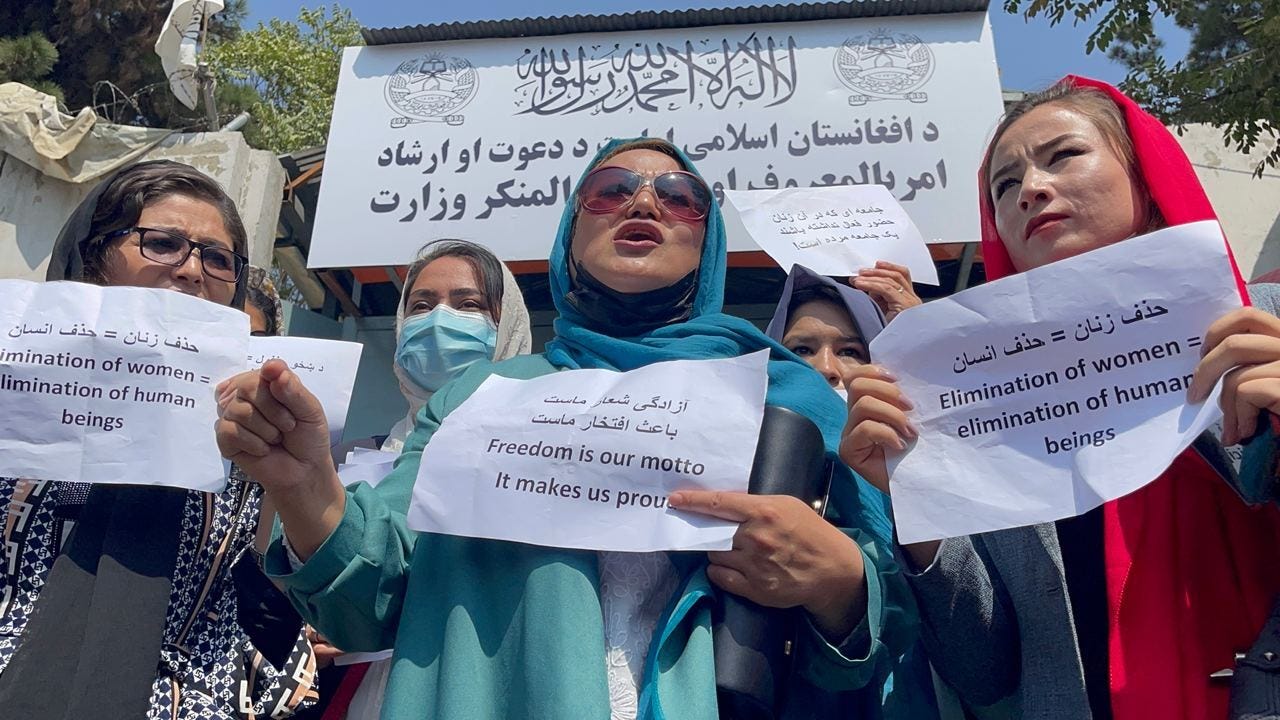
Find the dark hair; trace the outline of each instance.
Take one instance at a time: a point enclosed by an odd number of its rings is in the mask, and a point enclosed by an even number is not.
[[[275,289],[265,271],[255,266],[246,266],[245,272],[249,279],[246,285],[246,304],[253,306],[262,313],[266,323],[264,331],[267,336],[279,336],[282,329],[280,325],[281,305]]]
[[[401,313],[405,310],[403,303],[407,302],[408,296],[422,269],[435,260],[444,257],[458,257],[467,262],[478,277],[481,294],[485,303],[490,309],[490,314],[495,323],[500,322],[503,294],[503,274],[500,260],[487,248],[469,241],[457,239],[440,239],[429,243],[421,248],[418,259],[409,266],[405,283],[406,291],[402,300]]]
[[[105,280],[105,260],[112,244],[104,235],[135,225],[147,205],[167,197],[179,195],[210,203],[218,210],[235,252],[247,256],[247,233],[234,203],[216,181],[192,167],[172,161],[153,161],[138,164],[119,173],[102,193],[93,214],[89,235],[83,247],[84,276],[87,281],[101,285]],[[244,287],[243,276],[237,286]]]
[[[994,199],[991,195],[990,176],[995,147],[1008,129],[1026,114],[1043,105],[1056,104],[1072,110],[1090,121],[1124,164],[1130,178],[1139,189],[1146,204],[1147,222],[1145,231],[1153,231],[1166,225],[1159,209],[1150,196],[1145,179],[1138,169],[1134,147],[1122,110],[1107,94],[1097,88],[1076,85],[1068,80],[1062,80],[1040,92],[1028,95],[1008,109],[995,130],[982,163],[980,172],[981,186],[979,190],[985,196],[988,207],[994,207]]]

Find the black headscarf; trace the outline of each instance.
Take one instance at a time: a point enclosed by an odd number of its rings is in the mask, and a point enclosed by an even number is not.
[[[21,645],[0,677],[0,716],[8,718],[39,718],[53,720],[94,717],[145,718],[160,657],[187,491],[178,488],[100,485],[64,482],[59,485],[59,514],[77,521],[53,566],[27,625]],[[55,242],[45,280],[84,280],[86,247],[103,234],[120,228],[93,228],[93,219],[103,193],[122,175],[142,166],[192,170],[187,166],[170,161],[153,161],[122,168],[96,186],[71,215]],[[231,305],[243,308],[246,281],[242,274]]]
[[[160,169],[169,168],[187,173],[200,172],[188,165],[168,160],[156,160],[137,163],[118,170],[99,183],[79,204],[65,223],[55,242],[46,272],[46,281],[66,280],[85,281],[85,254],[90,242],[98,239],[102,234],[121,229],[116,227],[94,228],[93,221],[101,196],[123,175],[141,169]],[[238,280],[231,307],[243,309],[247,289],[248,273],[244,272]],[[232,249],[243,255],[247,254],[247,248],[238,246]]]

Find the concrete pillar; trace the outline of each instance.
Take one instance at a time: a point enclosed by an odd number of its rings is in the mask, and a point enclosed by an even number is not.
[[[1275,140],[1267,140],[1247,156],[1224,144],[1221,130],[1208,125],[1187,125],[1178,137],[1219,217],[1243,275],[1250,279],[1280,266],[1280,168],[1268,168],[1261,178],[1253,177],[1254,167],[1274,148]]]

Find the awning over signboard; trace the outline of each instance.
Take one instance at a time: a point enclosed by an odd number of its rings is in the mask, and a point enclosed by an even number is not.
[[[640,11],[622,14],[596,15],[578,15],[461,22],[381,28],[363,28],[361,32],[366,45],[379,45],[481,39],[527,37],[606,32],[631,32],[645,30],[690,28],[723,25],[796,22],[938,14],[986,12],[990,0],[857,0],[850,2],[793,3],[770,5],[664,11]]]

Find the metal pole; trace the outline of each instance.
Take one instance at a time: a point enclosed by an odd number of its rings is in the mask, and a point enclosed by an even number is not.
[[[967,288],[976,253],[977,243],[966,243],[962,251],[958,275],[954,292],[959,292]]]
[[[196,77],[201,86],[209,133],[219,130],[219,122],[214,95],[214,81],[209,71],[207,63],[201,62],[198,66]]]
[[[395,267],[387,266],[383,268],[389,280],[393,285],[397,293],[403,293],[404,286],[404,282],[398,274]]]
[[[197,66],[196,77],[201,86],[209,132],[218,131],[220,124],[218,117],[214,95],[215,83],[207,62],[202,59]],[[199,5],[202,14],[201,21],[201,28],[200,49],[202,54],[206,46],[208,34],[209,15],[207,5],[203,3]]]

